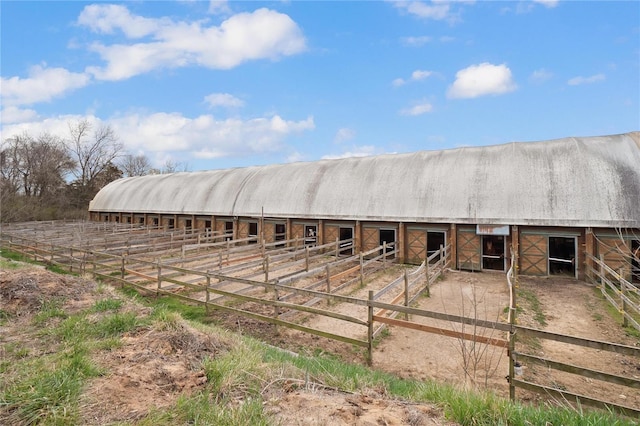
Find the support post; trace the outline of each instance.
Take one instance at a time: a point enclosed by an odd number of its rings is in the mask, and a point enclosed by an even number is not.
[[[157,263],[157,288],[156,295],[157,297],[160,293],[161,287],[161,271],[162,265],[161,267],[161,262],[160,258],[158,258]]]
[[[509,333],[509,340],[508,344],[509,346],[508,352],[509,358],[509,374],[508,378],[509,386],[509,395],[511,402],[515,401],[515,386],[513,382],[514,378],[515,366],[515,331],[514,327],[515,323],[515,306],[511,306],[510,309],[511,313],[510,318],[511,329]]]
[[[624,270],[623,268],[619,268],[619,278],[621,302],[623,321],[623,326],[628,328],[627,309],[627,305],[626,301],[627,295],[627,291],[625,281],[623,276]]]
[[[364,287],[364,258],[362,252],[360,254],[360,286],[363,287]]]
[[[373,307],[372,303],[374,294],[373,290],[369,290],[368,295],[368,319],[367,321],[368,325],[367,342],[368,344],[367,349],[368,349],[367,356],[367,362],[368,366],[372,366],[373,361],[372,357],[373,353],[373,330],[374,326],[373,321]]]
[[[330,266],[328,265],[327,264],[325,268],[326,272],[326,290],[328,294],[331,294],[330,272]],[[327,299],[327,303],[330,304],[330,299]]]
[[[274,291],[274,299],[276,303],[280,300],[279,295],[279,290],[278,286],[279,284],[279,280],[277,279],[275,280]],[[280,310],[279,306],[275,305],[274,306],[274,318],[279,320]],[[278,326],[274,322],[275,332],[278,333]]]
[[[308,272],[309,270],[309,246],[305,247],[305,271]]]
[[[208,316],[209,312],[210,292],[209,290],[211,279],[209,270],[207,270],[206,281],[206,292],[205,307],[206,313]]]
[[[409,280],[407,271],[405,268],[404,275],[404,306],[407,307],[409,306]],[[405,320],[408,321],[409,319],[409,315],[406,311],[405,314]]]
[[[428,259],[428,251],[427,254],[427,258],[425,258],[425,267],[426,285],[426,289],[427,297],[430,297],[430,271]]]
[[[124,280],[125,274],[125,257],[123,254],[121,257],[121,266],[120,270],[121,274],[121,279]]]

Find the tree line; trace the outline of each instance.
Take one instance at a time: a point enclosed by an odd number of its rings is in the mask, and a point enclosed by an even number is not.
[[[7,138],[0,146],[0,222],[86,218],[89,203],[100,189],[110,182],[122,177],[174,172],[181,168],[186,169],[185,165],[168,161],[160,169],[152,167],[151,162],[145,155],[127,155],[113,128],[108,125],[95,126],[86,119],[68,124],[68,133],[63,136],[46,133],[34,136],[27,132]]]

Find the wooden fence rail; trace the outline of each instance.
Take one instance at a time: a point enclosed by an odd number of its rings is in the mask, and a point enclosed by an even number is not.
[[[386,263],[388,256],[394,256],[385,245],[358,255],[342,258],[318,267],[307,267],[294,275],[281,279],[276,278],[260,280],[244,278],[209,270],[204,271],[175,265],[158,258],[154,261],[135,256],[117,255],[94,250],[50,244],[41,244],[23,237],[0,238],[0,247],[21,253],[30,258],[84,272],[91,272],[97,277],[130,285],[143,292],[169,295],[204,305],[208,309],[216,309],[358,346],[367,348],[367,362],[373,362],[373,341],[376,336],[375,325],[400,327],[474,341],[509,349],[510,361],[509,381],[511,388],[522,388],[602,408],[614,409],[630,416],[640,416],[640,410],[562,390],[554,389],[523,380],[514,373],[515,359],[535,363],[541,363],[550,368],[637,389],[640,385],[640,381],[532,355],[514,349],[515,334],[529,334],[538,338],[598,349],[640,358],[640,348],[568,336],[501,322],[483,320],[418,309],[409,305],[420,293],[428,292],[430,286],[450,265],[449,247],[442,247],[414,271],[404,273],[375,294],[371,290],[367,299],[346,296],[329,291],[295,287],[297,280],[324,273],[330,278],[330,268],[342,267],[351,273],[362,271],[365,264],[373,266]],[[285,320],[280,313],[281,309],[319,315],[365,327],[365,340],[316,329]],[[466,324],[487,329],[508,332],[509,338],[505,340],[436,327],[408,320],[409,316],[442,320],[452,324]],[[365,319],[299,303],[287,302],[287,294],[363,307],[368,312]],[[270,306],[274,309],[274,316],[261,314],[223,304],[211,299],[211,295]],[[236,283],[252,288],[263,287],[269,296],[262,297],[221,289],[221,283]],[[325,247],[339,254],[343,247],[343,242],[338,241]],[[378,299],[392,291],[396,292],[391,304]],[[306,247],[301,253],[307,258],[311,249]],[[515,313],[515,294],[511,299],[511,308]],[[517,275],[511,270],[510,280],[517,280]],[[143,278],[147,283],[140,284],[133,278]],[[174,286],[188,291],[176,293]],[[404,320],[394,318],[400,314],[406,315]],[[601,273],[599,278],[612,281]],[[150,288],[148,283],[155,283],[155,288]],[[602,268],[610,275],[616,273]],[[375,254],[374,259],[363,259]]]
[[[587,274],[594,283],[599,285],[602,294],[609,302],[613,306],[619,311],[623,319],[623,326],[631,326],[640,331],[640,290],[635,286],[624,278],[623,274],[616,271],[609,267],[605,262],[603,258],[597,258],[587,254],[587,258],[592,261],[595,267],[587,266]]]

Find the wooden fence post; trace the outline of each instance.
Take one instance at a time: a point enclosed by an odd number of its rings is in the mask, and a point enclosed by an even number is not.
[[[125,274],[125,257],[123,254],[121,257],[121,279],[124,280]]]
[[[623,321],[623,326],[628,328],[627,309],[627,305],[626,301],[627,293],[626,285],[623,276],[624,269],[620,267],[619,272],[619,276],[620,292],[621,302]]]
[[[383,266],[386,270],[387,254],[386,245],[386,241],[383,241]]]
[[[207,270],[206,274],[206,292],[205,307],[206,313],[208,316],[209,312],[209,308],[210,294],[209,288],[211,279],[209,270]]]
[[[426,289],[427,297],[430,297],[430,271],[428,257],[428,251],[427,254],[427,258],[425,258],[425,265],[426,285]]]
[[[310,251],[308,246],[306,247],[305,248],[305,271],[308,272],[309,270],[309,251]]]
[[[339,237],[336,237],[336,243],[335,254],[336,260],[339,256],[339,245],[340,247],[339,240],[340,242]]]
[[[279,288],[278,290],[279,280],[277,279],[275,280],[274,291],[274,301],[277,302],[279,301]],[[279,306],[275,305],[274,306],[274,317],[276,320],[279,319],[280,311]],[[277,323],[274,323],[275,331],[277,334],[278,332],[278,327]]]
[[[364,287],[364,257],[362,252],[360,252],[360,286],[363,287]]]
[[[70,272],[73,272],[73,259],[74,261],[73,254],[73,247],[70,248],[70,253],[69,264]]]
[[[367,344],[368,342],[367,348],[368,352],[367,353],[367,362],[368,366],[372,366],[373,361],[372,357],[373,353],[373,330],[374,326],[373,321],[373,307],[372,303],[374,295],[373,290],[369,290],[368,295],[368,323]]]
[[[157,297],[160,293],[161,287],[161,260],[162,259],[158,258],[157,263],[157,270],[158,268],[157,277],[157,288],[156,295]]]
[[[327,264],[325,268],[326,272],[326,290],[328,294],[331,294],[331,290],[330,273],[330,266]],[[330,302],[330,299],[327,299],[327,303],[329,306]]]
[[[407,271],[405,268],[404,275],[404,306],[407,307],[409,306],[409,280]],[[409,315],[406,311],[405,314],[405,320],[408,321],[409,319]]]
[[[264,262],[264,266],[265,282],[268,282],[269,280],[269,269],[270,257],[268,254],[265,258]],[[265,287],[264,291],[267,292],[268,290],[266,286]]]

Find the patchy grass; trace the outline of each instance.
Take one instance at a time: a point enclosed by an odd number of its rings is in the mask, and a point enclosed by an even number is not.
[[[534,292],[528,289],[524,289],[520,287],[517,291],[516,296],[517,294],[516,312],[520,308],[525,309],[524,305],[526,304],[526,309],[533,311],[533,317],[536,322],[542,326],[546,326],[547,324],[546,317],[543,311],[539,300]],[[522,303],[523,300],[526,303]]]

